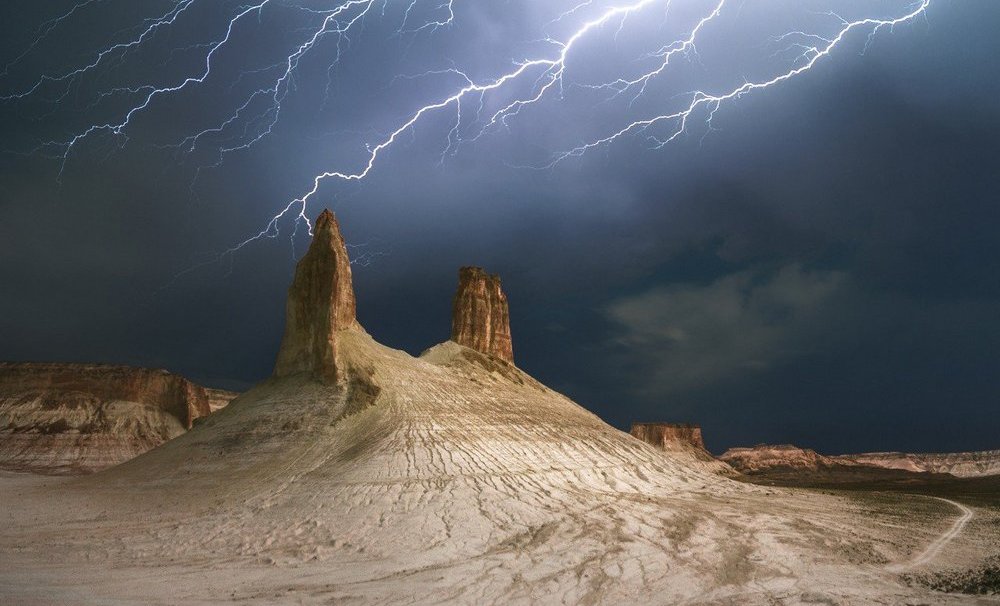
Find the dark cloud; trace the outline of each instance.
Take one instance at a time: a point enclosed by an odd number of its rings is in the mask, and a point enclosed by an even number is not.
[[[618,345],[635,352],[636,358],[644,361],[641,390],[660,396],[668,396],[679,391],[774,368],[776,364],[803,357],[830,346],[840,328],[847,322],[845,300],[850,301],[852,286],[844,273],[835,271],[805,271],[801,266],[791,265],[766,273],[744,271],[722,277],[703,285],[677,284],[655,288],[613,302],[608,309],[609,318],[623,328],[623,335],[617,338]]]

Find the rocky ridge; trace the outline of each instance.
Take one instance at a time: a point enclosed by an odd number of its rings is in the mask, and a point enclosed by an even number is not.
[[[870,466],[921,473],[949,474],[960,478],[1000,475],[1000,450],[951,453],[904,453],[896,452],[849,454],[830,457],[836,462]]]
[[[0,363],[0,469],[56,474],[90,473],[120,463],[182,434],[193,426],[195,420],[210,414],[213,398],[217,404],[236,395],[218,390],[212,395],[204,388],[168,371],[107,365],[48,363],[9,363]]]
[[[208,398],[210,412],[215,412],[222,409],[230,403],[234,398],[238,396],[237,392],[222,389],[210,388],[204,388]]]
[[[718,458],[742,473],[757,474],[797,470],[811,472],[847,472],[855,474],[879,470],[915,474],[947,474],[962,478],[979,477],[1000,474],[1000,451],[981,451],[977,452],[921,454],[893,452],[834,455],[822,455],[813,450],[788,444],[780,445],[761,444],[753,447],[730,448]]]
[[[815,471],[836,466],[836,462],[829,457],[822,455],[811,449],[802,448],[789,444],[772,445],[761,444],[751,447],[743,447],[731,448],[717,458],[743,473],[757,473],[773,469]]]

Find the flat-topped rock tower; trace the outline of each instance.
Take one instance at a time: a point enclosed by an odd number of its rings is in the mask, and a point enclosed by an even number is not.
[[[630,431],[631,435],[645,442],[664,450],[670,450],[675,449],[679,446],[685,446],[705,450],[701,427],[697,425],[686,423],[643,422],[645,423],[633,423]]]
[[[459,285],[453,300],[453,307],[451,340],[459,344],[506,361],[513,363],[513,357],[508,300],[501,287],[500,277],[488,273],[480,267],[462,267],[459,271]]]

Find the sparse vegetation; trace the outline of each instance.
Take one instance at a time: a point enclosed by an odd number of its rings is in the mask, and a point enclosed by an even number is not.
[[[910,586],[920,585],[934,590],[949,593],[958,593],[974,595],[1000,595],[1000,556],[989,557],[980,567],[963,570],[954,570],[916,575],[904,575],[903,580]]]
[[[46,425],[43,425],[38,428],[39,432],[47,435],[68,432],[73,427],[64,419],[56,419]]]

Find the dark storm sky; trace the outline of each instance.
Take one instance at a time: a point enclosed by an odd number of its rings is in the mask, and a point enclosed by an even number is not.
[[[923,20],[879,34],[865,52],[863,35],[802,77],[723,107],[707,133],[703,123],[661,150],[634,136],[543,171],[523,167],[618,124],[615,104],[598,106],[573,91],[441,159],[455,111],[433,114],[391,149],[362,184],[326,184],[309,205],[311,217],[327,206],[337,212],[353,252],[377,253],[371,264],[354,266],[360,321],[380,342],[415,354],[448,337],[450,305],[459,265],[480,264],[501,275],[511,303],[515,356],[519,366],[621,428],[638,419],[701,423],[711,450],[763,442],[789,442],[831,453],[878,450],[947,451],[1000,448],[1000,36],[1000,2],[937,0]],[[344,48],[341,63],[330,72],[334,43],[304,60],[272,135],[214,168],[218,140],[186,154],[161,147],[224,119],[267,73],[239,73],[286,57],[315,19],[305,11],[277,10],[238,30],[205,85],[157,102],[118,138],[101,132],[73,148],[61,177],[52,149],[24,154],[41,140],[61,139],[119,115],[127,94],[92,103],[99,91],[151,81],[170,82],[199,68],[205,42],[218,34],[235,4],[219,1],[68,91],[52,86],[23,101],[0,103],[0,359],[88,361],[164,367],[210,385],[244,388],[269,375],[281,334],[285,289],[308,238],[300,231],[293,252],[285,224],[280,238],[252,244],[229,258],[174,277],[261,228],[279,207],[310,189],[313,175],[336,166],[357,169],[364,147],[456,82],[445,76],[397,80],[391,77],[457,65],[485,77],[538,50],[538,2],[500,2],[457,6],[457,26],[432,34],[395,36],[376,18]],[[75,16],[0,77],[3,95],[28,87],[41,75],[79,66],[110,39],[171,3],[105,0]],[[719,25],[672,93],[770,73],[772,52],[737,52],[797,24],[791,13],[747,12]],[[32,31],[74,3],[19,1],[0,7],[0,59],[7,63],[32,43]],[[595,41],[568,77],[606,71],[615,59]],[[623,54],[643,48],[641,30],[612,46]],[[672,95],[664,88],[629,110],[640,114]]]

